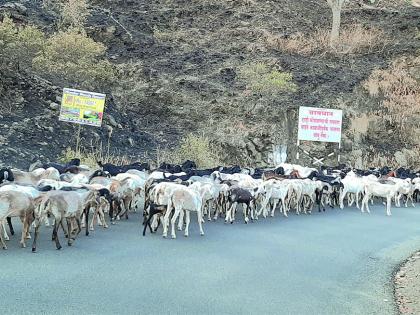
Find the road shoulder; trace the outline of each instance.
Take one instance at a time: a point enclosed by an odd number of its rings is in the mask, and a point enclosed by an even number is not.
[[[400,315],[401,314],[414,314],[420,314],[420,251],[418,251],[403,263],[401,265],[399,269],[395,274],[394,278],[395,298]]]

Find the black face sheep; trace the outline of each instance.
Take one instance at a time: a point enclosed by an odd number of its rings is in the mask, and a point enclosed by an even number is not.
[[[4,169],[0,169],[0,184],[1,184],[6,181],[13,182],[14,180],[14,175],[11,169],[9,168],[2,168]]]

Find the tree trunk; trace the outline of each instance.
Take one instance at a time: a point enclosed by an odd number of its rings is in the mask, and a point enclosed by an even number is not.
[[[339,5],[334,5],[332,6],[331,6],[333,17],[332,27],[330,37],[330,47],[334,47],[339,38],[341,21],[341,6]]]

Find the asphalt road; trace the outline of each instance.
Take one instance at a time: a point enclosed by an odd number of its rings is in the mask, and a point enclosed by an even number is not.
[[[71,247],[67,247],[65,240],[61,234],[62,250],[56,252],[49,228],[42,228],[37,254],[31,253],[30,240],[26,249],[21,249],[16,235],[8,242],[9,250],[0,252],[0,314],[252,314],[393,314],[397,311],[393,300],[392,273],[395,267],[411,253],[420,248],[420,208],[393,208],[393,217],[386,217],[384,206],[374,206],[370,215],[361,213],[355,208],[296,216],[261,219],[258,223],[225,225],[222,220],[204,224],[206,236],[200,237],[195,215],[193,215],[188,239],[179,232],[177,240],[163,239],[160,234],[140,236],[139,214],[132,214],[129,221],[122,221],[108,230],[98,229],[88,237],[81,235]]]

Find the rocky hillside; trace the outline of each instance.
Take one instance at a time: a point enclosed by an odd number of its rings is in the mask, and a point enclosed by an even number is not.
[[[81,142],[84,147],[93,149],[110,144],[110,152],[134,159],[155,158],[157,148],[176,147],[179,140],[188,133],[199,133],[210,139],[221,153],[224,162],[233,163],[267,165],[273,146],[280,145],[287,146],[288,158],[292,161],[296,152],[297,112],[299,106],[314,106],[344,109],[343,157],[345,161],[360,166],[373,163],[407,165],[419,164],[420,112],[404,97],[408,95],[419,101],[420,59],[420,9],[412,7],[404,1],[380,1],[381,7],[349,4],[342,13],[343,39],[339,49],[332,51],[322,44],[331,22],[331,11],[324,0],[281,1],[235,0],[91,0],[89,4],[90,15],[85,26],[88,36],[108,47],[106,56],[120,71],[114,83],[96,91],[108,94],[103,128],[81,127]],[[75,145],[78,126],[58,122],[58,111],[63,84],[32,72],[7,68],[0,79],[0,165],[27,167],[34,161],[56,160],[67,147]],[[57,15],[39,1],[0,1],[0,15],[8,14],[19,25],[37,25],[46,35],[56,32]],[[270,71],[291,74],[294,89],[280,90],[254,87],[262,80],[259,73],[251,71],[255,65],[262,65]],[[404,101],[395,98],[401,79],[408,76],[410,89],[403,97]],[[305,147],[321,154],[335,149],[332,145],[306,143]],[[401,106],[395,116],[395,103]]]

